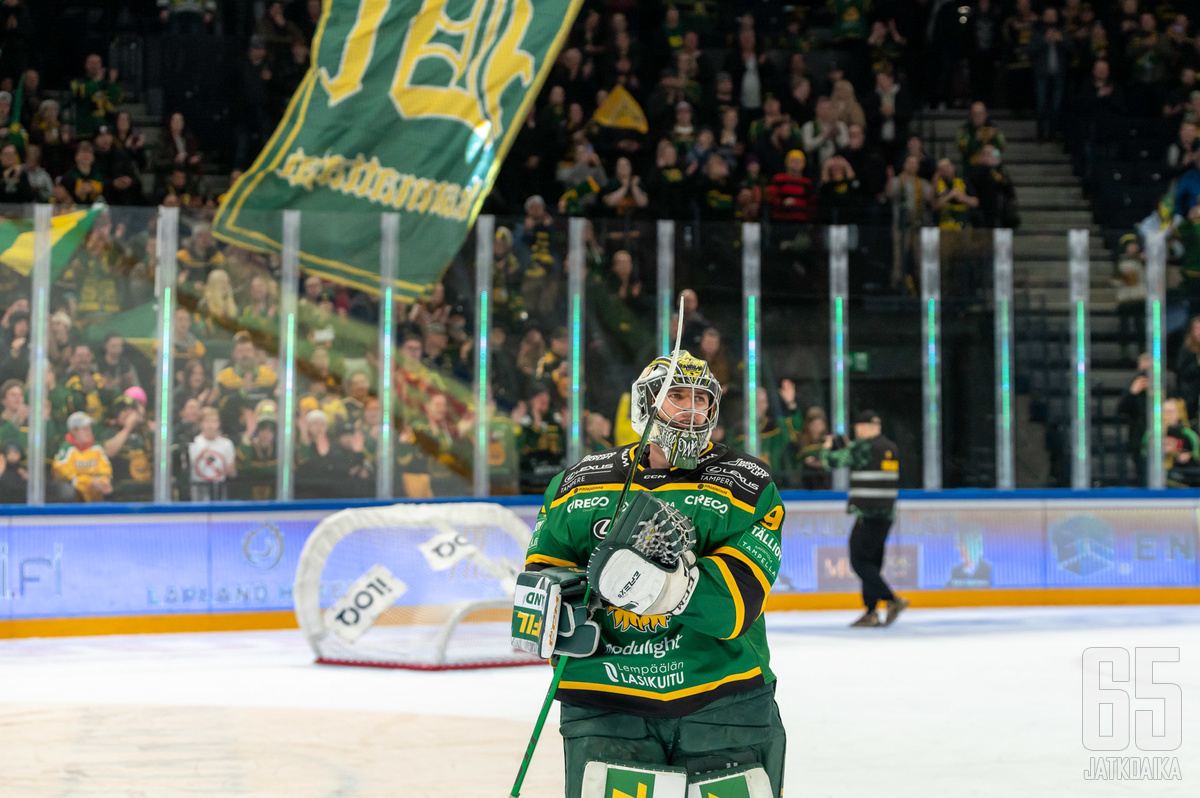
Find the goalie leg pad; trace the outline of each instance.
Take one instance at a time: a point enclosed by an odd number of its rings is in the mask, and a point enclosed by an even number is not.
[[[663,765],[628,764],[617,762],[589,761],[584,770],[581,798],[686,798],[688,778],[685,769]]]
[[[779,798],[772,790],[769,777],[761,765],[749,765],[690,776],[688,783],[686,798]]]

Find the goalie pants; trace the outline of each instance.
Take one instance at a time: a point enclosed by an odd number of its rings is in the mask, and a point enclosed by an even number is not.
[[[868,518],[859,516],[852,530],[849,540],[850,563],[852,568],[862,581],[862,596],[865,607],[873,610],[880,601],[894,601],[894,595],[882,576],[886,539],[892,527],[893,519],[884,517]]]
[[[580,798],[585,765],[592,760],[685,767],[691,775],[740,765],[760,764],[768,774],[774,796],[781,796],[785,750],[785,733],[774,697],[775,686],[773,682],[761,688],[721,698],[691,714],[680,718],[650,718],[588,708],[562,705],[560,731],[564,741],[566,780],[566,798]]]

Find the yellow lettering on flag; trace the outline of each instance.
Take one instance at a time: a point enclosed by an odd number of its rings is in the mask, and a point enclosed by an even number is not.
[[[363,0],[358,10],[355,22],[345,43],[337,76],[331,76],[326,66],[319,69],[320,80],[329,95],[330,108],[363,89],[363,77],[374,52],[376,37],[380,24],[390,5],[390,0]]]
[[[592,119],[597,123],[606,127],[634,130],[644,134],[648,132],[648,122],[643,110],[630,93],[622,86],[618,84],[610,92],[605,100],[596,110]]]
[[[401,115],[408,118],[437,117],[461,121],[489,142],[500,138],[503,132],[501,97],[509,85],[517,80],[527,88],[534,82],[534,57],[519,46],[535,12],[530,0],[515,0],[510,4],[475,0],[468,15],[460,20],[447,15],[444,0],[426,0],[412,21],[401,48],[400,61],[391,86],[391,99]],[[414,77],[422,61],[439,62],[449,71],[448,82],[442,86],[414,82]],[[501,29],[501,20],[509,12],[505,26]],[[459,42],[457,48],[447,40]]]

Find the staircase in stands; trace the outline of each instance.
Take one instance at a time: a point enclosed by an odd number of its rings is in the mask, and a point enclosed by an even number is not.
[[[1035,122],[999,110],[991,116],[1007,139],[1002,161],[1015,186],[1020,218],[1013,245],[1015,304],[1016,460],[1017,486],[1070,486],[1069,446],[1071,378],[1068,230],[1087,229],[1090,233],[1090,304],[1091,346],[1090,399],[1093,485],[1133,484],[1134,464],[1128,455],[1125,426],[1116,414],[1117,402],[1133,377],[1133,362],[1118,344],[1115,288],[1111,282],[1114,256],[1108,246],[1117,231],[1104,231],[1094,221],[1092,208],[1062,144],[1037,141]],[[949,157],[961,164],[954,136],[968,116],[966,110],[925,112],[916,126],[934,157]]]

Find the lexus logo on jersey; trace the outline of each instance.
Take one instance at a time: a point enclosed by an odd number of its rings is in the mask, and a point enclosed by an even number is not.
[[[194,475],[198,481],[209,482],[220,482],[225,480],[228,469],[228,464],[221,453],[213,449],[204,449],[194,461],[193,468]]]
[[[601,518],[594,522],[592,526],[592,535],[598,540],[604,540],[607,534],[611,521],[609,518]]]

